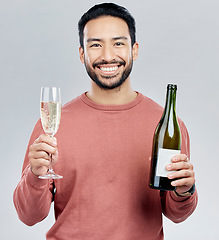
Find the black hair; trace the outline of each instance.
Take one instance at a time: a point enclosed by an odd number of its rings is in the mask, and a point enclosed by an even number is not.
[[[91,8],[85,13],[83,15],[79,21],[78,23],[79,39],[80,45],[83,49],[84,47],[83,41],[84,35],[84,28],[88,21],[93,20],[91,19],[96,19],[102,16],[108,16],[117,17],[122,19],[126,22],[128,26],[131,39],[132,47],[136,41],[136,33],[135,20],[128,10],[125,8],[116,4],[112,3],[101,3],[103,4],[99,4],[95,5]]]

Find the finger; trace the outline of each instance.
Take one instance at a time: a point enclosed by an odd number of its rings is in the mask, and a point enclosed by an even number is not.
[[[177,187],[187,186],[191,188],[194,184],[195,183],[195,179],[192,177],[188,177],[190,178],[184,178],[178,179],[174,181],[171,182],[171,185]]]
[[[178,171],[184,169],[188,169],[193,170],[193,166],[190,162],[186,162],[182,161],[181,162],[173,163],[167,165],[166,168],[168,171]]]
[[[178,171],[172,172],[166,176],[170,179],[176,179],[187,178],[194,177],[194,172],[190,170],[182,170]]]
[[[174,163],[182,161],[189,162],[189,157],[188,159],[187,155],[183,154],[178,154],[180,155],[177,155],[173,157],[172,157],[171,161]]]
[[[47,143],[43,142],[39,142],[39,143],[31,145],[29,150],[30,152],[32,151],[34,152],[43,151],[50,154],[54,154],[56,150],[56,147],[52,146]]]
[[[39,158],[37,159],[33,159],[32,162],[31,166],[34,167],[49,167],[49,160],[43,159],[44,158]]]
[[[38,144],[39,143],[43,143],[41,142],[47,143],[47,144],[52,146],[55,147],[57,146],[57,139],[54,137],[51,138],[51,137],[45,134],[40,135],[37,139],[36,139],[34,143]]]
[[[29,153],[29,159],[32,158],[36,159],[40,159],[41,158],[42,159],[49,160],[49,153],[44,151],[33,151],[35,152],[31,151]]]

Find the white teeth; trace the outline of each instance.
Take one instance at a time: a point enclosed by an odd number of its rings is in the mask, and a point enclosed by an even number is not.
[[[114,71],[118,69],[118,66],[114,66],[116,67],[103,67],[99,68],[103,71],[105,71],[109,72]]]

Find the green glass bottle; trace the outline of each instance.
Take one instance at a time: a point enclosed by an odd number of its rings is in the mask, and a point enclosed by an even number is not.
[[[155,130],[153,142],[153,147],[152,151],[151,164],[150,181],[149,186],[154,189],[165,190],[175,190],[175,187],[170,184],[172,180],[168,180],[167,175],[171,172],[166,170],[166,165],[171,162],[171,158],[176,155],[180,154],[181,146],[181,135],[179,125],[177,119],[175,108],[176,98],[177,85],[169,84],[168,83],[167,88],[166,101],[164,111],[162,115],[161,119],[157,126]]]

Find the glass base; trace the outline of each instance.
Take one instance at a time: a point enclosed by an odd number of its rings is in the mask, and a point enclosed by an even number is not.
[[[56,174],[52,171],[48,172],[47,174],[39,176],[40,179],[60,179],[64,177]]]

